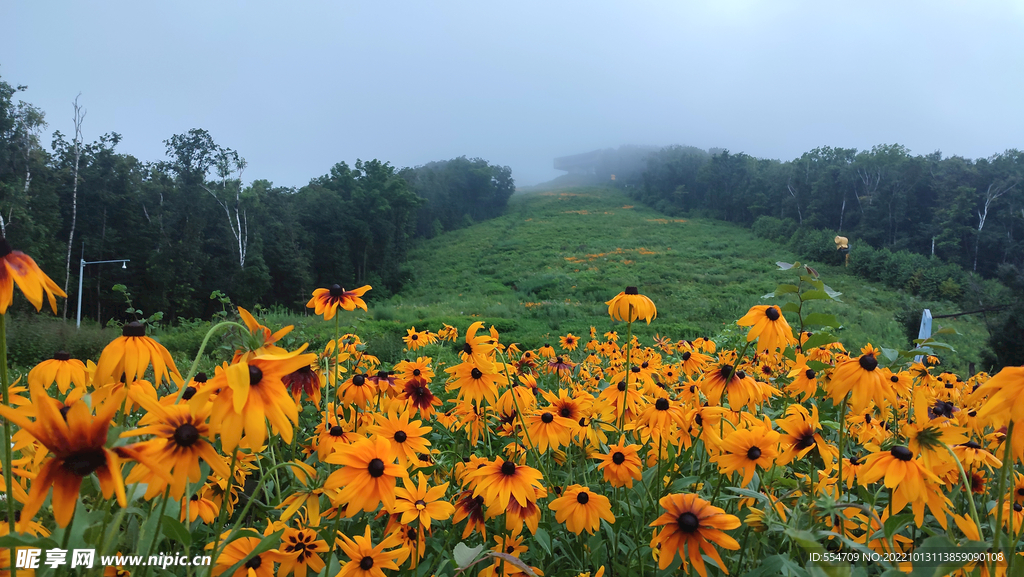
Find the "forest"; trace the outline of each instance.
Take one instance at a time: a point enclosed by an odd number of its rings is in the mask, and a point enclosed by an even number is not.
[[[411,279],[405,260],[408,249],[417,240],[500,214],[516,188],[509,168],[466,156],[402,170],[383,160],[339,162],[301,188],[281,187],[262,179],[246,180],[244,152],[219,144],[208,131],[194,128],[166,139],[166,159],[147,162],[118,149],[122,136],[109,132],[91,143],[82,138],[83,109],[75,102],[75,134],[54,133],[48,147],[43,135],[47,127],[44,112],[16,97],[24,88],[0,80],[0,228],[13,247],[29,254],[72,296],[62,313],[73,318],[79,263],[126,258],[126,269],[113,264],[88,265],[83,276],[83,318],[104,322],[124,310],[123,297],[109,289],[121,283],[136,297],[135,307],[146,312],[162,311],[167,319],[207,317],[220,305],[209,296],[219,289],[239,305],[279,305],[300,311],[315,287],[372,285],[376,295],[390,295]]]

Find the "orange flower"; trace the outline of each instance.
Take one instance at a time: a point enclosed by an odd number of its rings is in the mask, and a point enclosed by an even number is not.
[[[13,300],[13,287],[16,282],[24,295],[38,311],[42,306],[44,294],[47,298],[55,315],[56,313],[56,303],[55,296],[67,297],[55,282],[42,272],[31,257],[13,249],[4,237],[0,235],[0,284],[0,314],[5,314]]]
[[[314,290],[312,298],[307,303],[306,308],[314,308],[315,314],[324,316],[324,321],[333,319],[339,306],[346,311],[354,311],[357,306],[366,312],[367,306],[361,297],[373,287],[368,285],[349,291],[336,284],[327,289],[321,288]]]

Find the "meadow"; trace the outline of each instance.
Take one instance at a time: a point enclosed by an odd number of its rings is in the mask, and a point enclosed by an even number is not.
[[[0,565],[20,574],[56,575],[369,576],[549,575],[579,577],[631,575],[984,575],[1024,573],[1017,551],[1024,524],[1024,478],[1015,468],[1024,458],[1023,367],[1007,367],[995,375],[963,369],[979,358],[985,330],[979,320],[966,316],[937,326],[935,338],[911,343],[899,314],[923,306],[947,313],[953,303],[923,302],[814,262],[724,223],[659,216],[609,188],[583,188],[516,195],[506,215],[425,241],[412,256],[414,275],[401,293],[377,300],[372,286],[318,288],[310,295],[307,313],[236,307],[220,294],[222,310],[212,321],[182,321],[174,327],[135,321],[112,328],[85,327],[81,332],[41,316],[6,315],[12,298],[21,298],[9,275],[0,279],[3,397],[5,522],[0,525]],[[36,310],[59,288],[9,250],[4,256]],[[75,550],[95,552],[90,565],[73,565]]]

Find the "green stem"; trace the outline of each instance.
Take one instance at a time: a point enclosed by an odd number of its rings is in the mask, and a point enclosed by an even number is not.
[[[233,485],[235,468],[237,464],[237,453],[238,449],[236,446],[232,451],[232,459],[229,471],[229,476],[226,483],[226,490],[222,497],[221,509],[218,515],[218,521],[216,527],[216,533],[214,545],[212,552],[212,560],[209,577],[213,577],[213,570],[215,565],[223,527],[226,521],[225,516],[230,504],[230,498]],[[247,504],[251,503],[251,499]]]
[[[627,323],[626,358],[625,383],[625,390],[623,391],[622,402],[620,409],[619,429],[620,439],[624,434],[625,419],[626,411],[627,397],[629,390],[629,382],[631,374],[632,325],[633,305],[629,303],[627,318],[631,319]]]
[[[1003,459],[998,485],[998,500],[996,518],[996,522],[993,539],[993,547],[996,552],[1001,551],[1001,541],[1002,529],[1001,525],[1006,488],[1006,483],[1008,470],[1013,467],[1011,457],[1012,434],[1015,423],[1011,420],[1008,425],[1006,435],[1003,441],[1005,445]],[[990,574],[995,574],[996,568],[996,560],[993,558]]]
[[[12,446],[10,441],[12,433],[9,419],[3,419],[3,460],[2,465],[6,491],[6,498],[8,526],[10,535],[15,535],[15,500],[13,494],[13,459]],[[7,355],[6,326],[6,314],[0,314],[0,389],[2,389],[2,400],[5,406],[10,406],[9,391],[9,379]],[[9,550],[11,575],[16,575],[15,561],[16,557],[16,549],[13,545]]]
[[[165,491],[163,498],[159,515],[152,539],[147,550],[146,556],[147,560],[152,554],[157,541],[159,537],[163,517],[169,497],[170,486],[168,486]],[[149,573],[149,566],[142,572],[143,577],[147,576]]]
[[[943,443],[943,445],[956,463],[961,476],[962,488],[967,495],[971,515],[974,522],[980,533],[981,526],[971,488],[971,483],[959,459],[949,445]]]
[[[216,332],[222,328],[230,326],[234,326],[244,331],[248,332],[248,328],[236,322],[230,321],[224,321],[213,326],[209,329],[201,344],[201,345],[192,365],[184,380],[184,383],[179,388],[176,402],[180,402],[185,390],[192,379],[198,371],[198,367],[210,339]]]

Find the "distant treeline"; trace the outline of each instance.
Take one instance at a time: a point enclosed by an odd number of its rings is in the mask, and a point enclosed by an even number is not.
[[[166,140],[167,160],[148,163],[116,150],[121,137],[111,132],[92,142],[55,132],[49,150],[40,143],[46,124],[41,110],[14,99],[19,88],[0,80],[0,228],[14,247],[32,256],[60,286],[69,285],[68,317],[75,315],[79,260],[131,259],[125,270],[114,264],[87,265],[84,276],[83,317],[104,320],[120,315],[126,306],[110,286],[124,283],[135,297],[135,306],[147,314],[161,310],[171,319],[205,317],[221,306],[209,296],[219,289],[241,305],[276,304],[301,309],[314,288],[338,284],[349,288],[371,283],[377,296],[392,294],[411,278],[405,254],[418,237],[427,237],[501,214],[515,189],[510,169],[463,157],[400,170],[380,160],[339,163],[298,190],[258,179],[243,185],[245,162],[239,152],[217,144],[206,130],[194,129]],[[69,278],[65,275],[72,229]]]
[[[637,199],[667,214],[703,215],[750,227],[760,236],[788,244],[803,258],[840,265],[842,260],[831,240],[836,234],[850,238],[850,269],[862,276],[927,299],[942,299],[960,303],[965,310],[1013,305],[991,319],[992,345],[1002,364],[1024,364],[1024,331],[1019,331],[1024,312],[1024,195],[1024,152],[1014,149],[979,160],[942,156],[940,152],[914,156],[902,145],[879,145],[868,151],[826,147],[817,148],[791,161],[760,159],[741,153],[674,146],[646,154],[644,169],[634,171],[625,179],[617,178]],[[978,276],[999,279],[1017,296],[999,290],[982,293]]]

